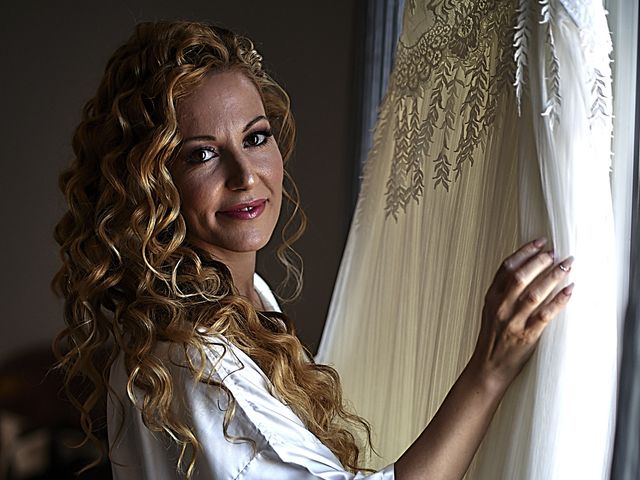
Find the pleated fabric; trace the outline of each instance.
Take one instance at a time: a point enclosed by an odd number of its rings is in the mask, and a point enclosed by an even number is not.
[[[485,293],[500,262],[520,244],[544,233],[549,236],[559,256],[573,254],[576,258],[571,276],[577,285],[569,308],[546,332],[537,353],[507,394],[467,478],[484,480],[602,478],[607,465],[615,381],[616,348],[614,247],[608,170],[611,132],[609,50],[604,9],[596,1],[476,1],[451,0],[440,2],[406,1],[403,29],[387,94],[380,111],[372,148],[365,167],[361,191],[316,361],[333,364],[341,375],[346,397],[374,428],[374,445],[380,455],[370,457],[374,469],[396,460],[424,428],[473,352]]]
[[[334,365],[340,373],[347,397],[374,428],[374,444],[382,458],[372,458],[373,466],[399,456],[420,433],[441,402],[471,354],[476,339],[484,294],[501,259],[518,245],[517,109],[512,85],[514,72],[512,42],[515,8],[511,0],[492,2],[446,2],[434,11],[425,3],[406,2],[403,31],[397,48],[395,64],[374,135],[374,146],[366,163],[361,190],[317,359]]]

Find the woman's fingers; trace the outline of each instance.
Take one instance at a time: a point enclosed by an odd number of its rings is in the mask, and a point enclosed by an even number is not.
[[[539,274],[545,269],[540,270],[540,265],[531,266],[530,271],[521,275],[531,275],[532,277],[526,284],[526,288],[521,290],[516,302],[513,314],[512,323],[512,328],[519,330],[526,328],[528,318],[545,302],[554,290],[561,282],[565,280],[571,268],[573,261],[573,257],[569,257],[553,267],[543,274]],[[538,274],[534,274],[537,270]],[[517,290],[515,287],[513,291]]]
[[[519,306],[519,300],[534,280],[540,276],[552,266],[554,262],[554,257],[552,252],[539,252],[530,258],[522,265],[518,268],[505,274],[504,285],[496,290],[492,290],[491,293],[499,302],[496,307],[496,312],[498,320],[503,321],[511,321],[516,314]],[[537,298],[531,298],[531,302],[535,302]]]
[[[502,290],[509,282],[515,272],[528,261],[533,257],[540,253],[541,248],[545,245],[547,241],[545,237],[541,237],[522,246],[511,255],[504,260],[497,272],[492,285],[491,290]]]
[[[566,280],[574,257],[569,257],[559,264],[554,264],[553,252],[541,251],[545,244],[541,239],[525,245],[505,260],[495,277],[485,299],[482,324],[473,358],[480,362],[483,369],[500,381],[511,381],[519,371],[531,354],[542,332],[547,325],[565,306],[571,295],[572,286],[564,288],[557,294],[552,293]]]
[[[572,282],[570,285],[564,288],[554,296],[552,300],[539,309],[529,320],[527,323],[527,330],[533,344],[538,339],[548,324],[565,306],[569,300],[573,290],[574,285]]]

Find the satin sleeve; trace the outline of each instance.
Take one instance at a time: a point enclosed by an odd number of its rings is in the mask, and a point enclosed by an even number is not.
[[[313,479],[326,480],[389,480],[394,478],[394,464],[370,475],[348,472],[329,448],[307,429],[294,412],[279,399],[269,379],[250,357],[222,336],[211,336],[205,349],[207,372],[210,379],[223,384],[235,401],[235,409],[225,429],[225,417],[231,407],[227,393],[218,386],[202,382],[196,382],[187,364],[183,348],[169,342],[159,342],[154,348],[154,355],[169,368],[173,382],[174,414],[191,427],[200,444],[200,450],[195,462],[194,480],[309,480]],[[176,480],[185,476],[176,470],[180,452],[178,445],[166,435],[149,430],[142,418],[140,410],[143,393],[133,386],[137,406],[127,399],[128,377],[122,352],[111,366],[109,394],[107,398],[107,414],[111,462],[114,480]],[[265,282],[257,276],[256,287],[265,304],[274,311],[279,311],[278,305]],[[191,362],[197,366],[201,359],[195,354]]]
[[[229,426],[229,434],[250,438],[254,442],[230,441],[224,437],[220,421],[211,422],[206,420],[217,417],[228,406],[220,388],[202,383],[195,385],[189,394],[195,427],[203,448],[203,470],[212,469],[214,478],[254,480],[252,479],[305,480],[319,479],[328,480],[389,480],[394,478],[393,464],[373,474],[353,473],[346,470],[330,449],[308,430],[294,412],[272,393],[273,388],[268,378],[250,357],[226,340],[217,337],[207,351],[208,359],[215,368],[213,375],[226,386],[236,402],[234,417]],[[230,459],[229,465],[224,464]]]

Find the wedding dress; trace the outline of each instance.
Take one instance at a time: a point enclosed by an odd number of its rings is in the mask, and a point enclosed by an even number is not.
[[[391,80],[378,116],[373,147],[366,162],[361,190],[317,358],[338,368],[347,397],[374,428],[374,444],[381,457],[372,456],[373,468],[394,462],[424,428],[469,358],[475,343],[484,295],[500,262],[523,242],[546,233],[559,257],[576,256],[570,279],[577,284],[569,307],[547,329],[536,354],[506,395],[467,478],[482,480],[604,478],[609,459],[615,385],[616,331],[614,251],[609,172],[611,126],[610,41],[602,4],[594,0],[521,0],[517,6],[510,0],[437,0],[421,2],[408,0]]]

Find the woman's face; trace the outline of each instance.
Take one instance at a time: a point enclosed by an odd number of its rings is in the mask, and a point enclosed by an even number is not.
[[[254,84],[238,70],[209,74],[199,86],[177,105],[178,127],[183,140],[182,148],[170,168],[172,176],[181,196],[181,211],[187,224],[188,237],[191,242],[221,258],[231,252],[255,252],[266,245],[277,223],[282,199],[283,165],[281,154],[271,131],[260,95]]]

